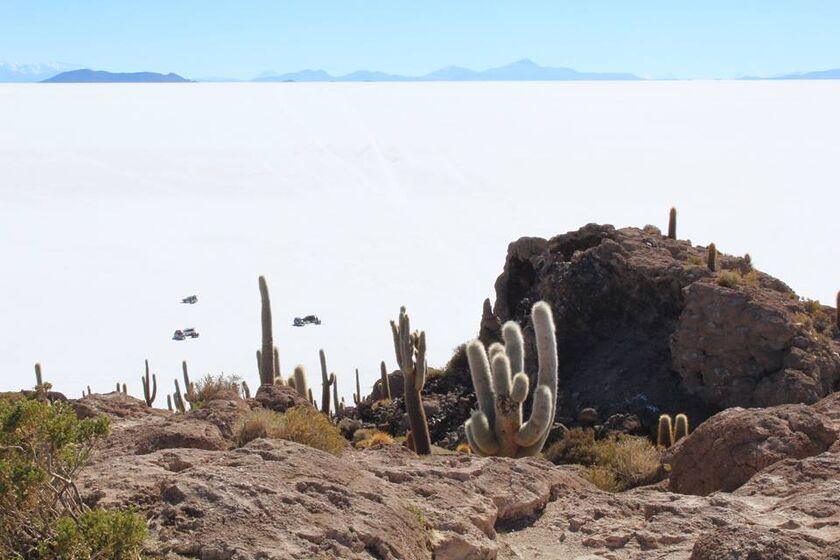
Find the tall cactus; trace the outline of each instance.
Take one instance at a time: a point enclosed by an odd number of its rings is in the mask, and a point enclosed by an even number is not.
[[[431,441],[425,411],[422,404],[422,390],[425,383],[427,370],[426,359],[426,339],[424,331],[412,333],[410,329],[410,320],[403,306],[400,311],[398,322],[391,321],[391,325],[397,361],[404,377],[404,394],[406,410],[408,415],[415,452],[421,455],[431,454]]]
[[[708,247],[707,260],[707,265],[709,270],[713,272],[717,272],[717,251],[716,247],[714,243],[710,243]]]
[[[322,379],[322,389],[321,412],[329,416],[330,414],[330,386],[336,384],[336,377],[334,373],[327,374],[326,359],[324,349],[319,350]]]
[[[310,400],[309,395],[310,393],[304,367],[301,365],[294,367],[293,378],[289,380],[294,382],[293,388],[297,391],[299,395]]]
[[[671,416],[667,414],[661,414],[659,420],[657,434],[657,445],[666,448],[671,447],[674,443],[674,430]]]
[[[273,346],[274,371],[274,384],[284,385],[283,379],[280,367],[279,356],[279,352],[277,346]]]
[[[677,211],[675,207],[671,207],[669,215],[668,238],[676,240],[677,238]]]
[[[183,377],[185,385],[185,398],[190,404],[190,410],[192,410],[197,399],[195,391],[195,385],[191,382],[189,377],[187,363],[186,361],[182,361],[182,369]]]
[[[554,322],[550,306],[544,302],[538,302],[532,307],[531,317],[536,338],[538,363],[537,387],[534,391],[531,417],[523,424],[522,403],[526,400],[529,390],[529,379],[524,370],[524,342],[519,325],[511,320],[504,324],[502,331],[503,343],[493,343],[488,350],[477,339],[467,345],[467,356],[479,407],[465,424],[465,432],[471,448],[479,455],[515,457],[535,456],[542,450],[554,420],[558,385],[558,361]]]
[[[689,435],[690,432],[688,419],[687,414],[681,413],[676,415],[674,422],[674,443],[678,442],[681,439]]]
[[[381,398],[391,400],[392,398],[390,382],[386,365],[383,360],[380,365],[381,381]]]
[[[355,370],[355,379],[356,389],[353,396],[354,403],[357,407],[362,401],[359,377],[359,371],[357,367]]]
[[[264,276],[259,276],[259,287],[261,298],[261,315],[262,337],[260,368],[260,382],[262,385],[274,383],[275,370],[274,359],[274,348],[272,330],[272,319],[269,294],[265,278]]]
[[[156,397],[157,389],[156,375],[154,374],[150,375],[148,360],[145,360],[145,376],[141,378],[141,382],[145,401],[148,407],[152,407]]]

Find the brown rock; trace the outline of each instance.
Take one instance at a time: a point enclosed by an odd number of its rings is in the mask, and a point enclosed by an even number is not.
[[[299,394],[293,388],[286,386],[270,385],[266,384],[259,387],[255,395],[254,400],[264,408],[281,413],[292,407],[304,405],[312,406],[310,402]]]
[[[772,464],[787,458],[803,459],[826,451],[838,437],[838,431],[831,419],[806,405],[783,405],[764,409],[750,409],[732,408],[718,414],[706,421],[668,452],[662,461],[671,465],[670,488],[676,492],[703,495],[720,490],[731,492],[746,482],[756,473]]]
[[[792,533],[783,529],[765,528],[723,527],[702,534],[694,546],[689,560],[829,560],[830,557],[824,555],[824,546],[803,540],[801,534]]]

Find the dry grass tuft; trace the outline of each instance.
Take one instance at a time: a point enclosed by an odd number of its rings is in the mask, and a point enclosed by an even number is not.
[[[355,448],[369,448],[378,445],[395,445],[396,443],[393,437],[385,431],[376,430],[371,432],[363,439],[355,443]]]
[[[472,450],[469,444],[465,442],[461,442],[456,448],[455,451],[459,453],[470,454],[472,454]]]
[[[289,409],[282,414],[266,410],[256,410],[239,421],[234,429],[235,439],[240,446],[258,438],[279,439],[291,441],[312,447],[338,456],[346,449],[347,443],[341,434],[340,430],[334,425],[325,416],[310,406],[300,406]]]
[[[214,400],[234,400],[240,398],[240,387],[241,379],[236,376],[226,376],[222,374],[215,376],[208,374],[195,383],[195,400],[193,403],[194,407],[198,408],[202,405]]]
[[[543,455],[555,464],[580,464],[588,467],[585,477],[598,487],[611,492],[622,491],[656,481],[660,471],[661,452],[647,438],[625,435],[596,440],[592,431],[578,428],[568,431],[564,438],[552,445]]]

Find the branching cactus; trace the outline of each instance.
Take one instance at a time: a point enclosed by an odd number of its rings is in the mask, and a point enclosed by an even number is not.
[[[669,217],[668,234],[668,238],[673,239],[677,239],[677,210],[673,206],[670,210]]]
[[[383,360],[380,365],[381,379],[381,398],[391,400],[392,398],[390,383],[388,373],[386,365]]]
[[[299,365],[294,368],[293,376],[290,380],[290,385],[303,397],[311,401],[309,388],[304,367]]]
[[[662,414],[659,419],[657,434],[657,445],[661,447],[668,448],[674,444],[674,430],[671,416],[667,414]]]
[[[411,436],[415,452],[421,455],[431,454],[431,443],[426,416],[422,404],[422,390],[425,383],[427,370],[426,359],[426,343],[425,332],[410,332],[410,320],[403,306],[400,313],[398,322],[391,321],[391,325],[397,361],[404,376],[404,392],[405,404],[411,430]]]
[[[690,431],[688,418],[686,414],[681,413],[676,415],[674,422],[674,443],[678,442],[681,439],[689,435]]]
[[[261,298],[261,314],[262,340],[260,366],[260,381],[261,385],[270,384],[274,383],[275,370],[274,359],[274,349],[272,329],[272,319],[269,295],[265,277],[259,276],[259,287]]]
[[[502,330],[504,344],[494,343],[486,351],[483,344],[476,339],[467,345],[467,356],[479,407],[465,424],[465,431],[470,446],[476,454],[484,456],[524,457],[537,455],[543,448],[555,418],[558,381],[558,361],[554,322],[550,306],[544,302],[538,302],[532,308],[531,317],[536,338],[538,365],[537,386],[534,391],[531,417],[523,424],[522,405],[529,393],[529,379],[524,370],[524,343],[519,325],[512,321],[505,323]]]
[[[152,407],[156,397],[157,389],[156,375],[150,375],[148,360],[145,360],[145,376],[141,378],[141,382],[145,401],[148,407]]]
[[[322,389],[321,412],[329,416],[330,414],[330,386],[336,384],[336,377],[334,373],[327,374],[326,358],[324,350],[322,348],[319,353],[322,377]]]

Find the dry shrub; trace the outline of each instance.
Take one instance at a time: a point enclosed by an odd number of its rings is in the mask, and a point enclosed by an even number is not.
[[[732,270],[721,271],[717,279],[717,284],[724,287],[734,289],[740,286],[743,282],[743,278],[739,272]]]
[[[240,387],[241,379],[236,376],[226,376],[222,374],[215,376],[208,374],[196,382],[194,391],[195,397],[194,405],[199,404],[204,404],[214,400],[232,400],[240,398]]]
[[[366,436],[367,437],[355,443],[355,448],[368,448],[379,444],[386,445],[395,445],[396,443],[393,437],[385,431],[376,430]]]
[[[332,424],[327,417],[316,410],[312,407],[303,405],[291,408],[282,414],[266,410],[258,410],[251,413],[239,421],[234,429],[235,438],[238,444],[242,445],[257,438],[280,439],[291,441],[312,447],[338,456],[345,450],[347,444],[338,427]]]
[[[552,445],[543,455],[555,464],[578,464],[587,466],[586,478],[606,491],[621,491],[656,481],[660,471],[661,452],[647,438],[635,436],[623,435],[596,440],[593,431],[578,428],[568,431],[564,438]]]
[[[469,444],[465,442],[461,442],[456,448],[455,451],[459,453],[470,454],[472,454],[472,450]]]

